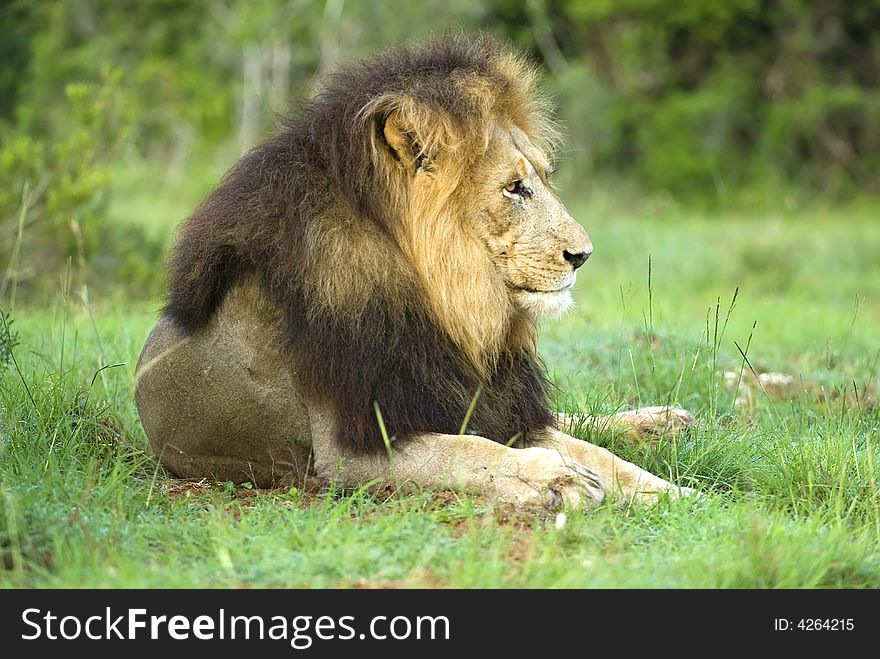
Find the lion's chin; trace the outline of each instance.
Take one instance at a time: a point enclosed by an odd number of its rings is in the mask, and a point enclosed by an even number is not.
[[[522,290],[516,292],[514,299],[519,306],[529,315],[536,318],[541,317],[558,318],[571,308],[573,304],[570,287],[559,291],[549,292],[534,292]]]

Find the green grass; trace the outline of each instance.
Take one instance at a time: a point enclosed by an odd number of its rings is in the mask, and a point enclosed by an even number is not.
[[[664,501],[652,508],[611,503],[585,513],[569,511],[565,528],[557,529],[552,518],[487,507],[485,502],[446,493],[392,494],[282,491],[260,492],[226,483],[186,483],[170,479],[150,455],[131,397],[134,364],[159,302],[132,303],[120,298],[86,305],[78,294],[61,295],[53,307],[14,309],[20,341],[0,380],[0,586],[176,587],[243,586],[654,587],[880,587],[880,414],[875,386],[880,373],[880,227],[866,211],[814,212],[805,217],[620,217],[594,204],[579,215],[597,247],[577,286],[575,312],[546,326],[540,349],[559,388],[559,406],[588,413],[673,402],[697,414],[697,426],[676,443],[637,447],[616,436],[582,434],[657,473],[708,493],[704,501]],[[796,381],[779,392],[750,385],[749,369],[790,373]],[[742,405],[722,380],[722,371],[743,372]]]

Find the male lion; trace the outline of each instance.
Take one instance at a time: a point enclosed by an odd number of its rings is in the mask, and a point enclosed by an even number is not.
[[[593,505],[613,491],[650,500],[663,491],[684,491],[595,445],[572,438],[558,429],[567,423],[548,409],[547,380],[535,351],[538,316],[559,314],[570,305],[575,272],[593,252],[589,235],[569,214],[549,183],[551,126],[546,107],[535,95],[536,73],[524,60],[489,40],[445,37],[424,47],[392,50],[341,72],[278,135],[247,153],[182,227],[170,264],[170,299],[138,363],[136,398],[141,421],[162,463],[176,476],[242,481],[268,486],[313,474],[352,487],[379,480],[481,494],[518,505]],[[652,408],[623,416],[586,420],[646,427],[690,422],[686,411]]]

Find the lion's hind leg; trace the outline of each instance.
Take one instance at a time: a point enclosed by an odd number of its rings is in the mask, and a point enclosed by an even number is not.
[[[164,316],[152,331],[144,347],[136,370],[135,398],[141,422],[160,462],[177,477],[251,482],[260,488],[304,481],[310,474],[310,425],[307,406],[294,385],[277,337],[277,322],[255,288],[239,287],[231,292],[215,317],[203,329],[189,334]]]

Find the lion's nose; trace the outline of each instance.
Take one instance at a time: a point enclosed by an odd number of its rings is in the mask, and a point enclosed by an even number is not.
[[[588,251],[576,253],[572,253],[567,250],[563,252],[564,259],[571,264],[574,270],[576,270],[584,264],[591,255],[592,251]]]

